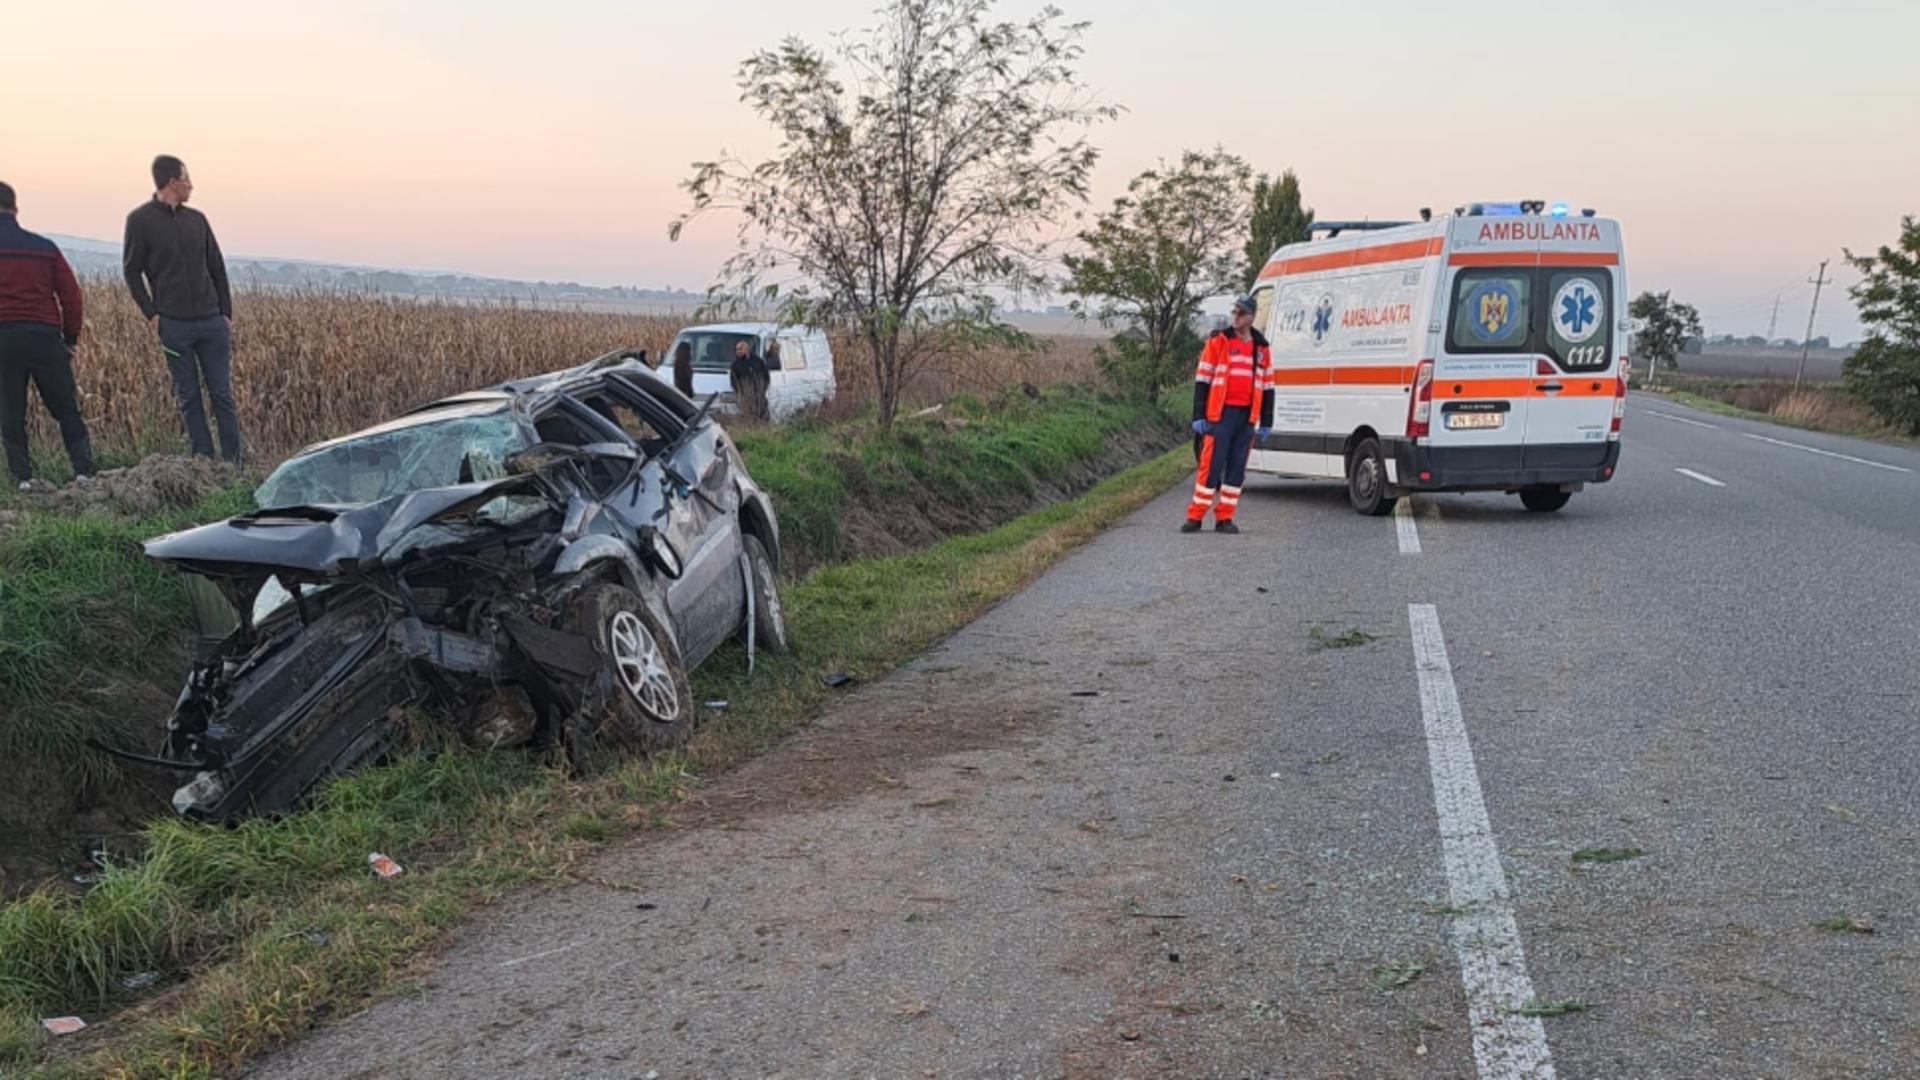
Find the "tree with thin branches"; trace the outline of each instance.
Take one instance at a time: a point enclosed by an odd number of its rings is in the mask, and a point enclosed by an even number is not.
[[[1053,6],[1022,22],[991,21],[989,0],[892,0],[869,31],[840,38],[830,54],[795,37],[748,58],[738,72],[743,101],[772,126],[781,141],[772,156],[751,164],[731,154],[697,164],[685,186],[693,205],[669,227],[674,240],[699,216],[725,208],[739,214],[736,248],[709,293],[716,307],[774,309],[781,321],[840,330],[861,344],[877,385],[878,425],[890,429],[904,388],[934,357],[962,357],[985,345],[1025,341],[1000,318],[1001,304],[1040,288],[1061,216],[1085,198],[1097,155],[1085,131],[1119,110],[1092,97],[1075,71],[1087,23],[1068,23]]]
[[[1251,170],[1240,158],[1218,148],[1208,153],[1187,151],[1176,165],[1165,164],[1139,174],[1091,228],[1078,234],[1083,251],[1065,256],[1064,292],[1076,296],[1075,310],[1095,315],[1104,325],[1123,325],[1138,336],[1117,338],[1102,355],[1103,365],[1118,384],[1151,397],[1190,371],[1180,370],[1194,358],[1179,354],[1181,344],[1193,340],[1191,325],[1205,299],[1237,290],[1242,284],[1244,246],[1247,239]]]

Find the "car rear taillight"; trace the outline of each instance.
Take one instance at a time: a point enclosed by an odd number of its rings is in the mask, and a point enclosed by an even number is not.
[[[1429,435],[1432,400],[1433,360],[1423,360],[1417,367],[1407,426],[1408,439],[1417,439]]]
[[[1618,439],[1621,429],[1626,402],[1627,388],[1627,379],[1623,376],[1616,378],[1616,385],[1610,433],[1610,439]]]

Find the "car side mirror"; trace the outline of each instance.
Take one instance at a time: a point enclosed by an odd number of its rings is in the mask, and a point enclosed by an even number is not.
[[[783,367],[782,357],[779,352],[769,351],[763,358],[766,367],[770,370],[779,370]]]
[[[518,476],[534,474],[548,471],[568,462],[578,461],[583,455],[582,450],[569,444],[552,442],[541,442],[509,454],[503,462],[509,474]]]

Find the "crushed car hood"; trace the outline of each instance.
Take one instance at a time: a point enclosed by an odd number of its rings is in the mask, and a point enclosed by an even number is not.
[[[212,578],[252,578],[283,571],[302,577],[327,577],[380,558],[413,529],[441,517],[466,513],[505,493],[536,490],[532,477],[516,477],[416,491],[361,505],[280,507],[255,511],[220,522],[157,537],[144,543],[145,553],[152,559]]]

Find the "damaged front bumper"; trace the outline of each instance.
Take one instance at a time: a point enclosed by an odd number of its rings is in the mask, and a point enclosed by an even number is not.
[[[149,555],[205,578],[222,593],[237,624],[193,668],[169,719],[164,747],[158,757],[105,748],[123,758],[191,774],[171,800],[180,815],[215,822],[290,810],[321,782],[386,756],[404,736],[403,719],[410,707],[433,709],[482,745],[538,740],[575,710],[601,674],[590,641],[554,627],[575,583],[548,575],[556,560],[555,524],[562,510],[547,500],[491,520],[473,514],[525,485],[509,482],[425,493],[340,513],[317,507],[264,512],[150,541]]]

